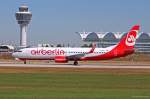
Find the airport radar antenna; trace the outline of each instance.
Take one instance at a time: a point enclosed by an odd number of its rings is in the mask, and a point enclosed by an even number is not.
[[[18,23],[20,26],[20,47],[27,47],[27,35],[26,37],[27,33],[27,29],[28,25],[31,20],[32,16],[32,13],[28,10],[28,6],[24,5],[23,5],[19,7],[19,11],[15,13],[16,19]]]

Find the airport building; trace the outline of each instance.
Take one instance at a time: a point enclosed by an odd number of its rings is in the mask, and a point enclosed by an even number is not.
[[[0,45],[0,53],[3,52],[13,52],[14,51],[14,47],[10,45]]]
[[[100,47],[104,48],[109,46],[117,44],[120,40],[127,32],[77,32],[75,33],[79,34],[82,40],[82,41],[87,42],[97,42],[97,46]],[[140,32],[137,37],[136,46],[135,44],[136,52],[139,52],[150,53],[150,33],[142,32]]]
[[[6,58],[10,56],[11,56],[11,55],[15,48],[13,46],[9,45],[0,45],[0,59],[1,57]]]

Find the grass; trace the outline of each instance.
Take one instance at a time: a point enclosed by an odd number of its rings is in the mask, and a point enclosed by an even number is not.
[[[123,74],[103,73],[93,73],[95,72],[89,73],[70,72],[64,73],[60,73],[55,73],[5,73],[1,73],[0,76],[0,99],[149,99],[150,97],[150,75],[148,74]]]

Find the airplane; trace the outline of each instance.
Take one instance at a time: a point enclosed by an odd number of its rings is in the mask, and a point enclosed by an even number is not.
[[[78,65],[78,61],[91,61],[106,60],[114,58],[122,57],[126,56],[135,52],[135,51],[134,47],[138,31],[139,31],[140,27],[139,25],[134,25],[127,34],[122,38],[118,44],[104,48],[96,48],[96,47],[95,43],[92,47],[93,48],[79,48],[55,47],[43,47],[27,48],[21,49],[13,53],[12,55],[16,60],[20,60],[24,61],[24,64],[26,64],[26,61],[29,60],[53,60],[57,63],[66,63],[69,61],[74,61],[73,65]]]

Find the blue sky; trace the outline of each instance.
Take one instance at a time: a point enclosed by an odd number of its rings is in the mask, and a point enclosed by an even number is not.
[[[0,19],[1,24],[0,25],[0,35],[1,33],[0,39],[0,43],[4,43],[8,44],[11,43],[19,45],[19,26],[16,21],[15,18],[15,12],[18,11],[18,7],[23,4],[25,4],[29,6],[29,10],[31,11],[33,15],[32,20],[29,26],[27,35],[28,37],[28,45],[36,45],[39,43],[50,43],[54,44],[61,43],[66,43],[64,44],[70,43],[73,45],[78,45],[81,41],[80,37],[74,32],[86,30],[87,31],[109,31],[116,32],[118,31],[125,32],[129,30],[129,28],[135,24],[140,24],[141,26],[141,31],[148,32],[150,32],[150,11],[149,13],[150,8],[149,3],[150,5],[150,0],[1,0],[0,6],[0,10],[1,14]]]

